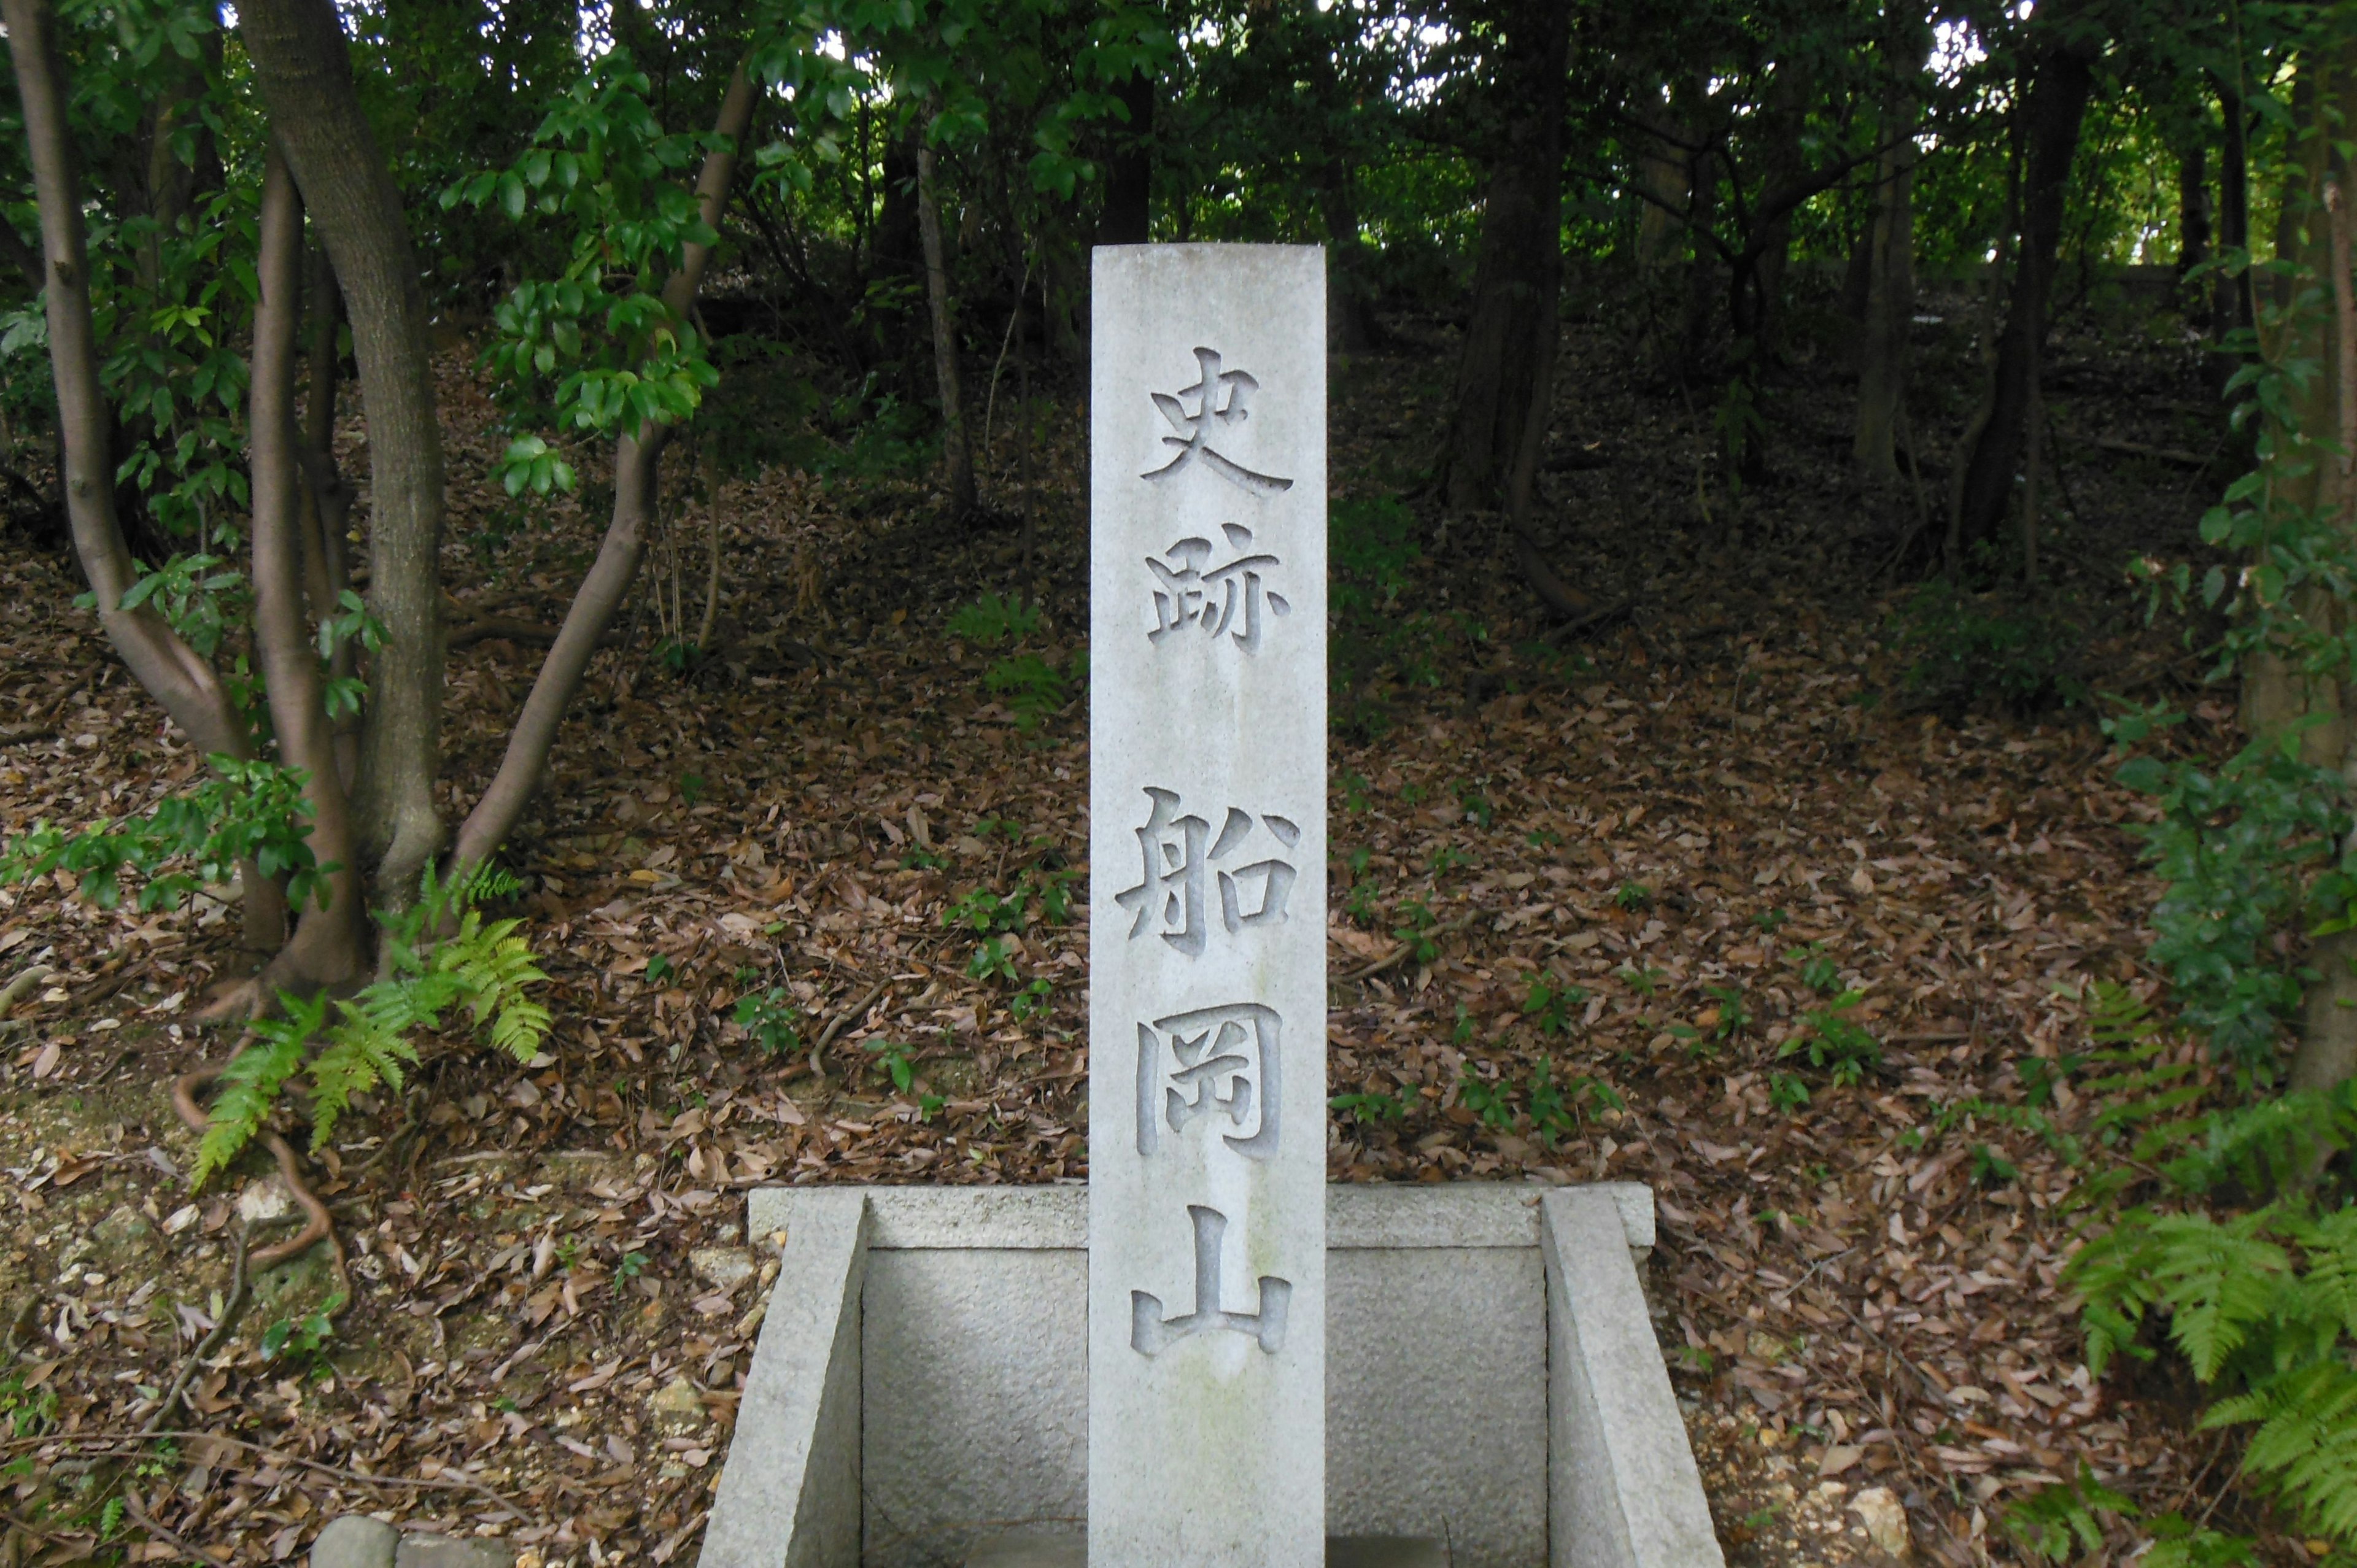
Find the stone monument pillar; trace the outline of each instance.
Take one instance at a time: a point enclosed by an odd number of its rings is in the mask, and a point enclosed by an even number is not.
[[[1326,632],[1325,268],[1318,247],[1171,245],[1099,248],[1093,260],[1092,421],[1091,1002],[1088,1558],[1094,1568],[1319,1568],[1325,1552]]]

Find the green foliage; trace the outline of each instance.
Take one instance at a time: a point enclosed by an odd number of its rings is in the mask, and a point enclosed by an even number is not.
[[[1553,1063],[1543,1058],[1533,1069],[1525,1087],[1526,1105],[1532,1126],[1543,1144],[1550,1147],[1577,1130],[1590,1112],[1605,1110],[1619,1111],[1625,1109],[1625,1102],[1614,1089],[1598,1077],[1581,1075],[1558,1085],[1555,1080]]]
[[[2352,822],[2345,787],[2336,772],[2300,760],[2297,731],[2244,747],[2213,773],[2190,761],[2166,762],[2149,754],[2130,757],[2118,770],[2121,782],[2154,800],[2159,820],[2130,826],[2166,887],[2152,914],[2152,961],[2169,978],[2186,1016],[2221,1057],[2265,1075],[2285,1025],[2299,1006],[2307,978],[2277,939],[2304,927],[2320,931],[2343,929],[2357,897],[2357,863],[2343,846]],[[2105,728],[2123,746],[2146,741],[2169,716],[2133,711],[2108,721]]]
[[[1536,1025],[1542,1034],[1552,1036],[1567,1032],[1571,1026],[1573,1011],[1587,1003],[1589,993],[1577,985],[1554,985],[1546,977],[1533,974],[1522,1011]]]
[[[1510,1128],[1513,1123],[1515,1115],[1510,1086],[1504,1079],[1484,1078],[1469,1060],[1462,1068],[1458,1092],[1458,1103],[1476,1115],[1484,1125],[1496,1129]]]
[[[544,118],[528,149],[505,169],[486,169],[450,185],[441,195],[442,207],[496,208],[512,222],[557,221],[570,232],[570,257],[558,276],[519,283],[498,307],[485,363],[522,404],[524,420],[607,437],[690,417],[719,376],[694,324],[677,317],[662,299],[663,283],[682,263],[686,246],[717,243],[683,176],[718,144],[710,134],[666,133],[651,102],[652,84],[625,48],[597,57]],[[512,439],[498,466],[508,494],[572,489],[575,471],[543,438],[526,430]]]
[[[1864,999],[1861,992],[1845,991],[1831,998],[1825,1005],[1804,1013],[1802,1028],[1778,1047],[1778,1060],[1803,1058],[1810,1067],[1824,1073],[1835,1085],[1848,1086],[1858,1084],[1867,1071],[1880,1065],[1883,1048],[1867,1029],[1847,1015]]]
[[[318,865],[308,844],[310,806],[302,794],[306,775],[301,769],[218,755],[210,758],[213,773],[190,789],[160,800],[145,817],[101,822],[72,836],[43,820],[0,851],[0,886],[62,870],[78,877],[81,896],[108,909],[121,903],[126,872],[141,879],[136,906],[142,912],[179,906],[204,886],[227,883],[248,860],[265,876],[284,880],[290,905],[328,905],[328,875],[339,867]]]
[[[1371,1090],[1351,1091],[1333,1096],[1329,1101],[1329,1108],[1363,1126],[1376,1126],[1386,1122],[1396,1123],[1404,1121],[1412,1106],[1413,1099],[1411,1091],[1403,1087],[1392,1094]]]
[[[192,649],[208,660],[216,658],[225,639],[250,614],[252,596],[248,581],[225,556],[199,553],[173,553],[159,569],[145,570],[121,597],[118,607],[128,610],[150,605]]]
[[[2357,1146],[2357,1082],[2193,1114],[2197,1092],[2147,1005],[2115,987],[2096,986],[2087,1001],[2099,1050],[2055,1068],[2057,1075],[2096,1068],[2079,1089],[2120,1102],[2091,1121],[2098,1145],[2118,1149],[2118,1172],[2089,1181],[2083,1198],[2097,1222],[2063,1276],[2081,1299],[2089,1368],[2100,1374],[2118,1359],[2152,1359],[2156,1337],[2181,1358],[2208,1395],[2203,1428],[2248,1428],[2242,1473],[2281,1502],[2307,1530],[2348,1549],[2357,1543],[2357,1206],[2352,1206],[2348,1153]],[[2156,1520],[2153,1560],[2190,1564],[2244,1561],[2235,1539]],[[2152,1200],[2115,1210],[2109,1204],[2130,1181],[2150,1189]]]
[[[766,1054],[776,1056],[796,1051],[802,1046],[801,1012],[782,989],[773,987],[763,993],[742,995],[734,1006],[734,1021],[747,1031]]]
[[[19,1440],[42,1435],[56,1424],[59,1402],[56,1390],[47,1382],[27,1386],[25,1369],[18,1368],[0,1375],[0,1423],[5,1423],[9,1437]]]
[[[2002,1515],[2005,1528],[2029,1558],[2059,1563],[2066,1562],[2077,1552],[2098,1553],[2104,1545],[2104,1530],[2099,1516],[2134,1517],[2134,1505],[2124,1496],[2099,1485],[2083,1460],[2078,1476],[2073,1480],[2049,1487],[2013,1505]]]
[[[946,626],[950,634],[979,648],[996,649],[1031,636],[1039,629],[1041,618],[1038,607],[1018,598],[1003,598],[996,593],[985,593],[976,601],[956,611]]]
[[[978,944],[970,957],[966,971],[970,978],[985,981],[1000,978],[1013,984],[1019,979],[1007,939],[993,935]]]
[[[462,1012],[479,1036],[519,1063],[533,1060],[551,1024],[548,1011],[528,990],[544,978],[515,918],[485,922],[476,903],[514,889],[514,880],[487,868],[468,879],[442,885],[428,872],[418,902],[401,913],[380,913],[385,974],[349,999],[279,997],[282,1014],[253,1024],[254,1039],[227,1064],[200,1143],[193,1187],[227,1166],[256,1134],[297,1073],[310,1077],[311,1148],[325,1148],[354,1095],[385,1084],[398,1090],[420,1058],[413,1035],[440,1031],[446,1013]]]
[[[1643,886],[1634,882],[1625,882],[1620,886],[1613,895],[1613,902],[1621,909],[1634,911],[1650,908],[1652,902],[1652,892]]]
[[[1423,901],[1411,899],[1401,904],[1399,914],[1403,923],[1393,933],[1395,940],[1405,947],[1412,961],[1418,965],[1431,963],[1438,955],[1438,944],[1431,934],[1437,918]]]
[[[1899,649],[1910,660],[1902,680],[1902,696],[1910,706],[1958,717],[1978,707],[2024,714],[2084,702],[2088,689],[2074,669],[2085,629],[2062,612],[2026,602],[2009,602],[2001,594],[1972,595],[1943,577],[1922,585],[1892,618],[1891,630]]]
[[[1068,704],[1073,695],[1071,687],[1086,678],[1086,655],[1075,654],[1067,666],[1060,670],[1051,656],[1025,652],[992,663],[984,673],[985,687],[1001,698],[1019,730],[1029,731]]]
[[[1534,1135],[1549,1147],[1576,1132],[1588,1115],[1599,1110],[1624,1110],[1622,1098],[1604,1079],[1586,1075],[1557,1082],[1553,1063],[1544,1057],[1534,1063],[1519,1090],[1506,1076],[1484,1077],[1469,1060],[1462,1067],[1457,1100],[1484,1125],[1499,1132],[1513,1128],[1525,1116]]]
[[[284,1358],[299,1372],[322,1370],[328,1347],[334,1337],[334,1314],[343,1304],[343,1296],[336,1295],[311,1313],[296,1319],[281,1318],[269,1325],[262,1335],[259,1348],[264,1361],[276,1361]]]
[[[864,1043],[864,1048],[875,1054],[877,1069],[888,1078],[897,1090],[903,1093],[909,1091],[915,1080],[915,1069],[908,1047],[900,1043],[881,1039],[872,1039]]]
[[[1009,1001],[1009,1010],[1016,1021],[1024,1022],[1048,1015],[1051,1009],[1053,987],[1051,983],[1043,978],[1036,978],[1015,992]]]

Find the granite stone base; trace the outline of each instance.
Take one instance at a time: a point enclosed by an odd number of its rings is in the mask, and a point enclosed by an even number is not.
[[[1721,1554],[1636,1272],[1654,1240],[1651,1191],[1632,1183],[1563,1188],[1460,1183],[1329,1187],[1328,1220],[1327,1532],[1355,1546],[1357,1568],[1405,1568],[1426,1559],[1455,1568],[1721,1568]],[[1079,1185],[1028,1187],[765,1188],[749,1195],[748,1239],[780,1244],[780,1263],[705,1536],[701,1568],[924,1568],[948,1562],[1019,1568],[993,1551],[1061,1551],[1077,1568],[1087,1496],[1087,1192]],[[1380,1555],[1416,1541],[1439,1543],[1439,1559]]]
[[[981,1542],[964,1559],[964,1568],[1086,1568],[1086,1536],[1082,1530],[1014,1530]],[[1450,1568],[1446,1542],[1426,1538],[1390,1537],[1329,1537],[1326,1547],[1325,1568]]]

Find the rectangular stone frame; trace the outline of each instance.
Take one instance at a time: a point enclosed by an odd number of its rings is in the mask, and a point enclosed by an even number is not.
[[[1637,1277],[1654,1240],[1652,1194],[1636,1183],[1565,1189],[1466,1184],[1329,1187],[1328,1529],[1337,1535],[1447,1535],[1458,1568],[1718,1568],[1721,1559]],[[770,1189],[750,1194],[748,1233],[758,1244],[783,1228],[789,1253],[770,1308],[706,1540],[709,1568],[779,1564],[911,1568],[960,1560],[983,1533],[944,1529],[954,1521],[1035,1522],[1076,1530],[1085,1494],[1087,1192],[1077,1186]],[[844,1222],[846,1199],[866,1210],[856,1231]]]
[[[861,1308],[868,1255],[866,1195],[856,1188],[797,1193],[780,1255],[780,1275],[770,1300],[698,1560],[700,1568],[859,1568],[862,1540],[861,1414]]]

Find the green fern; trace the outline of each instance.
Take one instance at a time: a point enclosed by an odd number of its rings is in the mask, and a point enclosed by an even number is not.
[[[304,1043],[321,1026],[326,1008],[323,998],[306,1003],[287,997],[285,1016],[259,1022],[254,1026],[255,1038],[225,1066],[200,1145],[191,1185],[200,1187],[214,1173],[225,1167],[258,1132],[287,1080],[301,1068]]]
[[[402,1035],[381,1027],[366,1010],[347,1003],[339,1004],[343,1018],[328,1034],[327,1045],[312,1059],[307,1069],[313,1085],[311,1151],[316,1152],[329,1143],[336,1124],[355,1094],[371,1090],[382,1082],[398,1090],[404,1081],[404,1066],[417,1064],[419,1053]]]
[[[515,918],[485,922],[472,903],[514,886],[502,874],[480,872],[461,881],[441,885],[428,873],[418,903],[404,912],[382,914],[388,972],[350,999],[335,1002],[332,1023],[325,997],[307,1001],[281,993],[284,1016],[255,1025],[256,1039],[226,1067],[200,1147],[196,1186],[226,1166],[259,1132],[291,1079],[302,1073],[310,1079],[311,1149],[325,1148],[355,1096],[384,1085],[398,1090],[420,1058],[412,1036],[442,1029],[444,1014],[464,1009],[476,1034],[520,1063],[534,1059],[551,1025],[551,1014],[529,991],[546,979]]]
[[[2136,1511],[2129,1498],[2100,1485],[2083,1461],[2075,1479],[2045,1487],[2008,1508],[2002,1521],[2027,1558],[2061,1563],[2081,1550],[2091,1556],[2102,1550],[2105,1539],[2100,1513],[2134,1519]]]

